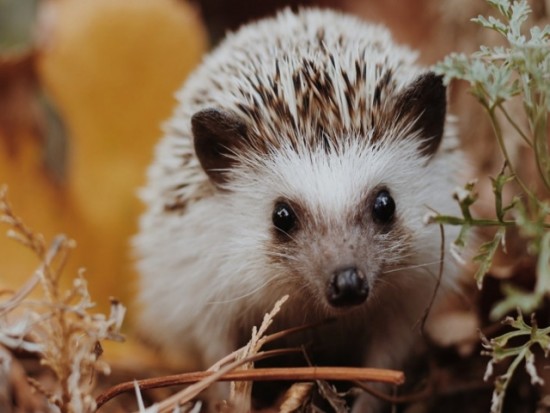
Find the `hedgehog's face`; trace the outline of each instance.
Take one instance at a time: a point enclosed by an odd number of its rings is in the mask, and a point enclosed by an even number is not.
[[[327,217],[314,216],[323,208],[317,208],[313,211],[298,202],[294,202],[284,198],[277,199],[272,210],[272,241],[268,248],[276,253],[270,255],[272,261],[286,268],[284,272],[290,274],[295,273],[301,284],[305,284],[315,297],[324,297],[328,305],[337,308],[351,307],[362,304],[368,297],[371,287],[387,261],[383,256],[383,251],[392,251],[397,254],[396,245],[405,245],[401,232],[397,229],[395,201],[387,188],[379,187],[367,194],[356,207],[341,211],[341,216]],[[394,255],[390,261],[396,260]]]
[[[426,157],[409,155],[414,151],[418,151],[413,142],[404,140],[390,145],[365,145],[364,140],[357,136],[340,137],[343,144],[339,148],[293,149],[281,150],[262,165],[262,173],[251,191],[235,186],[239,199],[247,199],[242,205],[250,205],[254,210],[249,216],[262,217],[255,224],[259,232],[268,234],[262,246],[268,264],[273,268],[272,277],[283,277],[289,292],[298,292],[305,302],[324,309],[328,314],[359,306],[377,294],[380,283],[392,281],[385,276],[412,263],[414,251],[415,237],[425,212],[424,195],[419,196],[422,177],[426,172]]]
[[[237,114],[216,109],[206,109],[196,114],[192,120],[195,147],[199,161],[213,183],[222,191],[234,192],[235,197],[247,208],[247,216],[242,218],[243,238],[250,234],[250,226],[257,227],[262,236],[254,237],[259,248],[265,255],[273,277],[281,277],[280,282],[331,313],[359,306],[376,293],[377,285],[384,279],[383,275],[407,264],[411,255],[426,201],[420,193],[422,177],[442,138],[445,119],[445,89],[439,77],[429,74],[422,76],[398,94],[383,108],[387,130],[361,136],[357,132],[325,129],[321,139],[297,135],[267,140],[254,135],[250,124]]]

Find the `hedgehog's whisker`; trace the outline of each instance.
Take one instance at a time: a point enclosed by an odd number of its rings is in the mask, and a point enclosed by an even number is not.
[[[247,292],[239,296],[235,297],[225,300],[218,300],[208,301],[207,303],[208,305],[215,304],[225,304],[235,302],[255,294],[262,289],[273,283],[277,281],[277,277],[273,277],[266,282]]]
[[[396,280],[389,278],[377,278],[375,283],[378,284],[383,284],[388,286],[393,289],[397,291],[400,291],[400,286],[396,284],[393,282],[391,282]]]
[[[280,258],[282,258],[290,260],[299,261],[299,259],[298,258],[287,254],[276,252],[267,251],[266,254],[269,256]]]
[[[434,261],[420,264],[406,266],[394,268],[390,269],[391,270],[383,271],[382,274],[394,273],[392,272],[394,272],[407,270],[420,268],[430,266],[432,265],[441,263],[442,260],[439,259]]]
[[[294,237],[287,232],[279,228],[275,227],[277,231],[278,231],[285,235],[285,236],[291,238],[289,239],[295,242],[298,242]]]

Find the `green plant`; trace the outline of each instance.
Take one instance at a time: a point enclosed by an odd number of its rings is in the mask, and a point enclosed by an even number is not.
[[[513,227],[527,240],[527,252],[537,259],[535,288],[531,291],[526,291],[505,283],[501,286],[505,298],[492,308],[491,317],[497,320],[517,308],[520,315],[515,319],[506,318],[505,323],[511,327],[511,331],[490,340],[483,338],[485,353],[491,357],[485,378],[490,376],[493,364],[514,357],[506,373],[496,378],[491,413],[501,412],[506,389],[517,366],[523,360],[534,384],[542,382],[535,369],[532,346],[539,345],[546,355],[550,347],[550,328],[539,329],[533,316],[531,326],[524,323],[522,313],[530,313],[542,306],[543,300],[550,292],[550,227],[548,223],[550,204],[518,175],[516,166],[511,158],[503,132],[503,127],[511,127],[522,141],[531,149],[541,182],[546,190],[550,190],[550,156],[548,144],[548,120],[550,109],[550,24],[543,28],[532,27],[527,32],[524,27],[531,11],[528,1],[486,0],[500,14],[500,18],[479,16],[472,20],[485,28],[497,32],[506,45],[493,47],[483,46],[469,57],[463,54],[451,54],[435,67],[436,72],[443,75],[446,83],[454,79],[466,80],[470,85],[470,91],[488,114],[498,144],[505,160],[505,166],[497,177],[492,180],[495,203],[495,214],[493,219],[480,219],[473,216],[470,209],[476,200],[475,183],[469,183],[454,195],[461,208],[462,217],[437,215],[433,220],[438,223],[462,226],[459,236],[455,243],[456,247],[464,247],[472,227],[493,227],[495,231],[492,239],[481,245],[473,260],[478,266],[475,276],[478,287],[482,288],[485,275],[489,272],[495,254],[499,247],[506,248],[506,236]],[[517,183],[519,191],[507,205],[503,199],[503,188],[513,182]],[[520,99],[523,113],[510,112],[508,103]],[[509,339],[513,337],[525,337],[525,342],[517,347],[509,347]]]

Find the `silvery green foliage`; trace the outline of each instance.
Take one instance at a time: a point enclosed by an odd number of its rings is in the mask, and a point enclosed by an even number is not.
[[[504,21],[494,17],[477,16],[473,21],[488,29],[494,30],[503,36],[508,43],[508,47],[500,46],[491,47],[481,46],[479,50],[470,56],[462,54],[452,54],[435,68],[444,75],[446,83],[454,79],[462,79],[471,83],[473,95],[488,109],[493,109],[515,96],[522,95],[528,116],[541,109],[547,112],[550,108],[550,26],[530,28],[529,35],[522,34],[522,26],[531,11],[527,1],[513,2],[506,0],[488,0],[489,4],[501,11]]]
[[[492,413],[502,412],[506,389],[517,366],[523,361],[534,385],[543,383],[536,371],[534,355],[531,349],[534,345],[540,346],[546,356],[550,347],[550,327],[539,329],[533,317],[530,326],[524,322],[521,311],[529,313],[540,307],[544,297],[550,293],[550,233],[547,224],[550,206],[533,191],[516,173],[515,165],[511,162],[502,132],[503,122],[507,122],[531,149],[542,182],[550,190],[550,158],[548,144],[548,117],[550,110],[550,26],[525,29],[524,25],[531,11],[527,1],[487,0],[490,5],[499,12],[500,17],[480,16],[472,20],[485,28],[501,34],[506,46],[482,47],[470,56],[453,53],[436,66],[436,71],[444,76],[447,83],[454,79],[466,80],[471,86],[470,91],[487,112],[506,163],[505,167],[496,179],[492,179],[495,198],[495,219],[476,219],[469,211],[476,198],[474,183],[458,191],[462,196],[455,196],[461,207],[463,217],[439,216],[435,218],[436,222],[463,226],[459,238],[454,242],[459,247],[464,245],[471,227],[494,227],[496,231],[493,239],[481,245],[473,260],[479,265],[475,276],[478,286],[482,288],[484,277],[490,269],[495,252],[501,247],[505,250],[507,229],[515,226],[528,241],[528,252],[537,257],[536,284],[533,291],[525,291],[510,285],[503,285],[504,299],[493,308],[491,315],[493,319],[502,319],[508,312],[518,309],[521,313],[516,319],[506,318],[503,322],[510,326],[513,331],[489,340],[483,337],[485,354],[491,356],[485,376],[486,380],[492,375],[493,365],[507,359],[512,360],[505,374],[496,377],[491,409]],[[502,190],[511,181],[516,181],[522,190],[508,205],[503,205]],[[516,118],[518,114],[508,113],[505,102],[521,98],[526,122]],[[509,347],[509,339],[513,337],[526,337],[525,343],[517,347]]]
[[[486,380],[493,375],[493,369],[494,365],[504,360],[511,360],[506,372],[500,375],[495,378],[495,387],[491,403],[491,412],[499,412],[503,411],[503,403],[507,388],[517,367],[525,360],[525,368],[531,380],[532,384],[542,385],[544,382],[537,372],[535,365],[535,357],[533,351],[534,347],[540,347],[546,357],[550,349],[550,326],[543,329],[538,328],[534,316],[532,316],[530,325],[526,323],[521,312],[516,318],[506,317],[503,323],[511,327],[512,331],[490,340],[482,335],[483,354],[492,357],[487,366],[484,379]],[[526,338],[525,342],[517,346],[510,346],[509,342],[513,339],[517,339],[519,337]]]

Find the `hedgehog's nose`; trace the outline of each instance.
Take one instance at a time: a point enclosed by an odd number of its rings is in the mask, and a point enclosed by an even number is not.
[[[363,273],[354,267],[349,267],[335,272],[330,280],[327,291],[327,297],[330,304],[336,307],[348,307],[358,305],[364,302],[368,295],[369,291],[366,278]]]

